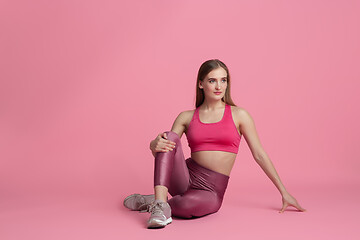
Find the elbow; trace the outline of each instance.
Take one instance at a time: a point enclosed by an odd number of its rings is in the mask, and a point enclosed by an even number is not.
[[[257,163],[261,163],[265,161],[266,161],[267,157],[268,158],[267,154],[263,151],[264,152],[257,153],[253,155],[254,159]]]
[[[259,163],[263,162],[263,158],[261,156],[257,155],[255,156],[253,156],[255,161],[258,163]]]

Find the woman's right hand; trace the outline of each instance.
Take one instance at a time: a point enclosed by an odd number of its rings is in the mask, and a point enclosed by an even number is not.
[[[176,143],[172,141],[168,140],[167,141],[167,136],[165,132],[163,133],[159,133],[159,134],[150,144],[150,148],[153,153],[160,152],[165,152],[172,151],[175,147]]]

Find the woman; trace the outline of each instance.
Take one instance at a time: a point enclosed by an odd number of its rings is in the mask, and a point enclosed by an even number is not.
[[[285,189],[271,161],[262,147],[256,131],[254,123],[248,112],[242,108],[236,106],[233,102],[230,95],[230,77],[228,69],[225,64],[217,59],[205,61],[199,69],[196,87],[196,110],[181,112],[175,120],[171,130],[159,134],[150,144],[150,148],[155,158],[154,185],[155,195],[147,195],[133,194],[124,199],[124,206],[132,210],[145,210],[151,213],[148,223],[148,228],[156,228],[163,227],[172,222],[171,215],[183,218],[199,217],[216,212],[220,209],[229,178],[238,150],[241,137],[243,135],[251,150],[253,157],[281,193],[283,203],[281,213],[290,205],[301,211],[305,211]],[[183,153],[180,139],[183,133],[186,134],[191,152],[191,157],[185,160]],[[168,193],[174,197],[168,201]]]

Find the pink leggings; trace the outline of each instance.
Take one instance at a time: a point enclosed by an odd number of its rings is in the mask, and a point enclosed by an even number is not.
[[[193,159],[189,158],[185,160],[179,136],[174,131],[166,131],[168,139],[176,143],[176,145],[173,151],[165,152],[158,152],[155,158],[154,181],[154,186],[160,185],[168,187],[167,188],[172,197],[168,202],[171,207],[173,217],[174,216],[184,218],[199,217],[216,212],[220,209],[223,199],[224,194],[228,184],[229,176],[219,173],[201,166],[194,161]]]

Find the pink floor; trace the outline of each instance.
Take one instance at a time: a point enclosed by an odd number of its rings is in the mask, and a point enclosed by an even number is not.
[[[143,239],[181,239],[198,237],[212,239],[218,239],[222,237],[228,239],[359,239],[360,235],[359,227],[360,197],[358,185],[341,184],[324,186],[323,184],[314,184],[306,187],[306,193],[304,186],[300,188],[292,187],[292,192],[296,192],[296,198],[301,199],[301,203],[308,211],[304,213],[297,212],[291,207],[284,214],[279,214],[280,201],[278,193],[272,189],[262,190],[258,188],[251,190],[241,189],[244,193],[243,197],[231,197],[239,195],[232,189],[226,193],[223,205],[218,213],[201,218],[189,220],[174,219],[172,224],[163,229],[151,230],[146,229],[146,221],[149,214],[129,211],[122,206],[122,200],[127,193],[120,193],[115,196],[98,197],[90,196],[41,196],[26,196],[0,199],[0,240],[37,239]]]

